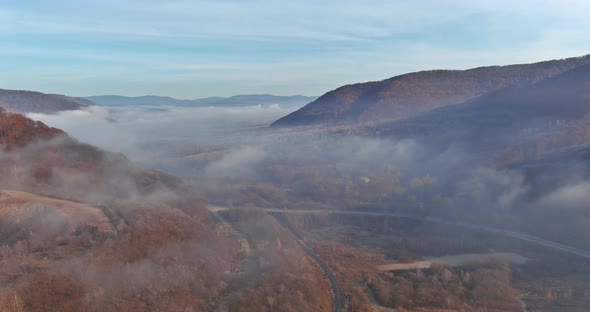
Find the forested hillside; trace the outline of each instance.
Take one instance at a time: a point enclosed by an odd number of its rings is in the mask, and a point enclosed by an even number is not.
[[[296,244],[288,242],[290,238],[277,230],[247,243],[235,236],[225,234],[219,229],[225,225],[207,211],[204,199],[194,191],[193,186],[176,177],[132,163],[122,155],[110,153],[76,141],[62,131],[31,120],[21,115],[0,110],[0,263],[0,311],[205,311],[217,304],[233,306],[232,311],[270,311],[275,308],[285,311],[298,311],[298,299],[327,311],[330,307],[328,287],[315,287],[322,278]],[[232,220],[241,225],[245,235],[256,227],[256,220],[248,221],[237,217]],[[291,280],[288,288],[275,289],[269,285]],[[253,303],[253,290],[258,299]],[[257,226],[263,227],[270,221]]]
[[[93,105],[93,102],[85,99],[53,94],[46,94],[38,92],[17,90],[4,90],[0,89],[0,106],[9,111],[23,113],[29,113],[33,112],[38,113],[54,113],[59,111],[76,110],[89,105]]]
[[[527,86],[589,63],[590,56],[580,57],[549,61],[531,64],[483,67],[466,70],[433,70],[406,74],[380,81],[353,84],[341,87],[325,94],[313,102],[273,123],[272,127],[286,127],[290,126],[363,122],[361,121],[374,122],[407,118],[436,108],[464,102],[494,91],[506,88]]]

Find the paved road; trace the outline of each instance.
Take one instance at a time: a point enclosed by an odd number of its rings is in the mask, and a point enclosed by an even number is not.
[[[375,212],[348,210],[324,210],[302,209],[285,209],[268,208],[262,209],[270,213],[305,214],[334,214],[347,215],[370,216],[385,216],[409,219],[417,221],[451,225],[476,230],[492,233],[505,236],[535,244],[565,253],[585,258],[590,260],[590,251],[584,250],[559,243],[551,241],[524,233],[502,229],[481,225],[450,221],[438,218],[414,216],[406,214],[381,212]],[[209,206],[209,209],[213,212],[230,209],[225,207],[213,206]]]
[[[331,285],[333,302],[332,307],[333,312],[340,312],[341,294],[335,274],[332,272],[328,266],[310,246],[305,243],[299,233],[294,229],[281,212],[271,212],[275,214],[275,218],[285,227],[290,231],[296,240],[305,252],[309,256],[314,259],[325,273],[329,279]]]
[[[270,214],[275,213],[274,217],[285,227],[290,231],[294,238],[302,248],[306,254],[316,261],[320,267],[328,277],[331,285],[333,305],[332,303],[333,312],[340,312],[341,294],[335,274],[330,269],[328,266],[310,246],[305,243],[300,235],[291,225],[281,213],[286,212],[278,209],[263,209]],[[231,208],[209,205],[208,209],[215,214],[217,218],[224,219],[217,212],[228,210]]]
[[[302,209],[289,209],[261,208],[269,213],[280,214],[338,214],[342,215],[375,216],[402,218],[417,221],[449,225],[501,235],[524,241],[562,252],[568,254],[590,259],[590,251],[580,249],[551,241],[538,237],[518,232],[481,225],[450,221],[442,219],[430,217],[423,217],[397,213],[375,212],[348,210],[324,210]],[[278,220],[289,229],[305,252],[317,262],[328,277],[332,286],[333,300],[333,312],[340,312],[340,308],[341,296],[336,278],[333,273],[326,264],[313,249],[306,244],[299,235],[284,218],[279,217]],[[216,213],[220,211],[228,210],[231,208],[209,205],[208,210]]]

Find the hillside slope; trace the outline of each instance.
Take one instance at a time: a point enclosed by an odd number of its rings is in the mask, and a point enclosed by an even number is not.
[[[205,208],[205,200],[195,192],[192,185],[176,177],[132,163],[122,155],[112,153],[78,142],[62,131],[0,108],[0,256],[0,311],[21,311],[34,312],[57,311],[71,312],[84,311],[208,311],[218,304],[221,310],[227,306],[229,311],[260,311],[261,307],[283,311],[327,311],[330,306],[329,290],[321,286],[323,278],[291,237],[287,234],[264,212],[233,216],[232,221],[253,244],[223,230],[230,225],[221,218],[214,218]],[[290,287],[274,287],[282,282]]]
[[[86,99],[64,96],[65,95],[50,94],[46,94],[38,92],[18,90],[6,90],[0,89],[0,107],[12,112],[23,113],[54,113],[59,111],[76,110],[94,104],[93,102]]]
[[[74,232],[77,226],[85,224],[96,227],[100,231],[107,233],[112,233],[114,229],[106,215],[98,208],[85,204],[41,196],[24,192],[9,190],[0,190],[0,217],[6,220],[12,220],[17,223],[39,222],[41,216],[49,215],[57,223],[61,223],[65,226],[61,229],[65,234],[69,231]]]
[[[523,157],[535,157],[549,151],[586,142],[590,139],[590,76],[590,63],[530,86],[507,88],[481,97],[465,103],[436,109],[412,118],[363,128],[366,134],[398,139],[409,138],[420,141],[432,148],[447,149],[451,147],[482,153],[508,148],[512,149]]]
[[[380,81],[354,84],[341,87],[325,94],[315,101],[296,111],[274,122],[272,127],[283,127],[305,125],[343,123],[369,121],[397,120],[417,115],[435,108],[464,102],[494,91],[509,87],[520,87],[530,85],[583,65],[590,63],[590,55],[585,56],[530,64],[483,67],[466,70],[436,70],[411,73]]]
[[[205,309],[208,302],[220,294],[222,287],[202,288],[194,279],[216,285],[226,283],[221,273],[228,270],[235,242],[217,236],[202,198],[194,193],[192,187],[178,178],[134,164],[121,155],[114,154],[77,141],[62,131],[0,108],[0,239],[3,243],[0,253],[0,311],[121,311],[170,310]],[[176,274],[181,267],[184,279],[180,280]],[[154,275],[139,273],[146,270]]]

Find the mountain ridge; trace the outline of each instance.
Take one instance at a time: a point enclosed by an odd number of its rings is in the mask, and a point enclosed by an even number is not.
[[[108,106],[129,105],[163,105],[186,106],[193,106],[197,107],[206,106],[243,106],[276,104],[293,105],[304,105],[316,99],[318,97],[300,95],[282,96],[267,94],[243,94],[227,97],[210,97],[194,99],[179,99],[171,97],[149,95],[133,97],[116,95],[89,96],[84,98],[94,102],[100,105]]]
[[[510,148],[524,157],[536,157],[546,152],[584,143],[590,139],[590,64],[587,64],[528,86],[510,87],[490,93],[464,103],[440,107],[410,118],[364,127],[359,132],[367,134],[398,139],[410,138],[424,141],[430,146],[437,146],[441,149],[447,149],[454,145],[469,146],[474,150],[482,151],[497,148]]]
[[[313,102],[273,123],[271,127],[284,127],[308,125],[324,125],[386,120],[397,120],[415,116],[435,108],[466,102],[482,95],[508,87],[527,86],[583,65],[590,63],[590,55],[526,64],[478,67],[465,70],[431,70],[409,73],[392,77],[384,80],[346,85],[326,93]]]
[[[48,94],[35,91],[19,90],[12,90],[0,89],[0,106],[9,111],[19,113],[55,113],[60,111],[77,110],[88,106],[95,105],[92,101],[86,99],[57,94]]]

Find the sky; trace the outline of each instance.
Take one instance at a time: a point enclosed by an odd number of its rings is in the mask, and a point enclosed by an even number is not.
[[[590,1],[498,0],[377,1],[319,0],[228,0],[192,1],[112,0],[90,1],[81,0],[13,1],[0,0],[0,88],[30,90],[79,96],[114,94],[131,96],[158,95],[187,99],[257,93],[319,95],[345,84],[383,79],[408,72],[431,69],[464,69],[478,66],[523,63],[590,54]]]

